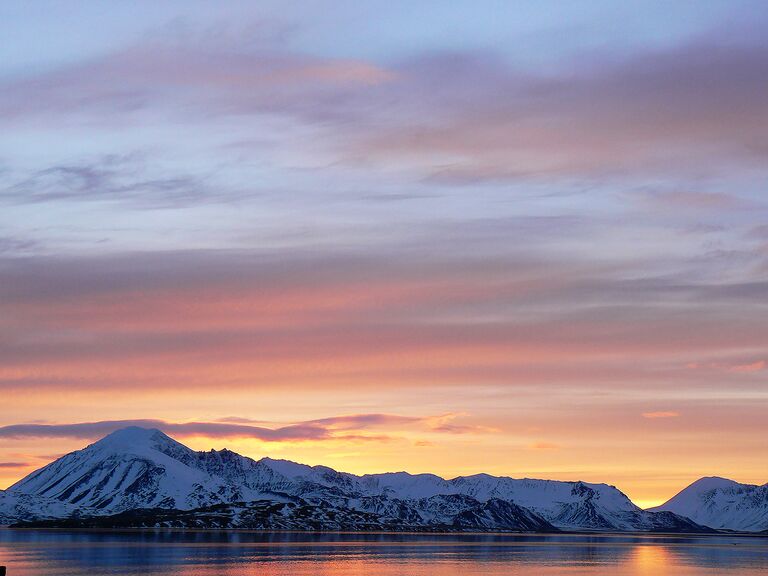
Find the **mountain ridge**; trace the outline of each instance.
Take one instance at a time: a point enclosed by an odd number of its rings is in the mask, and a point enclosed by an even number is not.
[[[709,528],[671,510],[645,511],[634,505],[624,493],[609,484],[498,477],[483,473],[446,479],[433,474],[390,473],[355,475],[320,465],[312,466],[269,458],[255,460],[228,450],[195,451],[155,429],[132,427],[116,431],[80,450],[68,454],[25,477],[0,494],[0,523],[76,521],[96,524],[112,517],[145,525],[182,524],[198,527],[207,522],[228,527],[308,529],[425,529],[549,531],[556,530],[661,531],[705,532]]]

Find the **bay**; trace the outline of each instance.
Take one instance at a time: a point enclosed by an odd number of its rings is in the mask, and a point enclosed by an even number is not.
[[[8,566],[8,576],[96,576],[113,574],[155,576],[179,575],[186,576],[242,575],[285,576],[319,575],[324,576],[394,576],[609,575],[614,576],[728,574],[748,576],[768,573],[768,538],[732,536],[577,534],[467,534],[303,533],[231,531],[84,531],[0,529],[0,565]]]

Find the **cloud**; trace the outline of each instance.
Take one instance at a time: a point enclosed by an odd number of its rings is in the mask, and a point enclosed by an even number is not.
[[[10,469],[25,468],[33,464],[26,462],[0,462],[0,469]]]
[[[448,413],[437,416],[431,417],[425,419],[430,430],[440,432],[455,434],[480,433],[480,434],[495,433],[500,431],[495,428],[486,426],[476,425],[459,424],[455,422],[456,419],[467,415],[462,413]]]
[[[752,362],[721,361],[707,362],[705,363],[693,362],[686,364],[686,368],[690,370],[708,370],[724,372],[728,372],[736,374],[747,374],[759,372],[765,370],[768,365],[765,360],[757,360]]]
[[[424,422],[430,418],[402,416],[389,414],[354,414],[307,421],[308,424],[321,426],[336,430],[358,429],[363,428],[385,426],[398,426]]]
[[[679,417],[680,413],[673,411],[655,411],[651,412],[646,412],[642,413],[642,417],[648,419],[659,419],[674,418]]]
[[[15,255],[16,254],[27,254],[35,251],[40,248],[40,244],[34,240],[19,236],[0,236],[0,255],[7,254]]]
[[[171,174],[156,166],[150,165],[140,154],[108,155],[94,158],[87,162],[56,165],[33,171],[0,189],[0,203],[19,205],[66,201],[117,202],[143,209],[158,209],[177,208],[238,198],[238,192],[212,187],[205,176],[189,174]]]
[[[23,438],[65,438],[92,439],[101,437],[121,428],[129,426],[137,426],[160,429],[168,433],[184,437],[197,435],[218,438],[253,438],[268,442],[322,440],[331,438],[328,430],[318,426],[304,425],[294,425],[273,429],[261,427],[235,424],[204,422],[172,423],[159,420],[118,420],[67,424],[19,424],[0,427],[0,437],[16,439]]]
[[[364,441],[385,442],[393,439],[389,435],[369,434],[365,431],[374,428],[385,428],[391,431],[401,431],[414,424],[419,429],[439,432],[466,433],[475,431],[474,427],[442,429],[433,425],[435,418],[442,419],[447,417],[408,417],[389,414],[354,414],[300,422],[294,424],[272,427],[251,425],[248,418],[232,417],[213,422],[196,422],[176,423],[153,419],[104,421],[63,424],[17,424],[0,427],[0,437],[13,439],[28,438],[57,438],[96,439],[122,428],[130,426],[159,429],[173,436],[181,437],[200,436],[210,438],[248,438],[268,442],[345,441]]]
[[[203,389],[218,385],[252,389],[285,385],[355,388],[385,385],[394,387],[483,382],[511,388],[533,382],[625,382],[626,388],[667,375],[713,385],[722,374],[680,374],[685,358],[732,357],[728,366],[750,364],[768,339],[768,326],[756,312],[765,300],[766,284],[747,275],[731,274],[726,282],[712,263],[692,264],[661,256],[650,262],[608,262],[553,253],[548,247],[520,242],[499,255],[489,251],[486,234],[472,225],[423,236],[419,244],[356,251],[291,249],[269,251],[222,250],[111,254],[103,256],[33,256],[0,258],[0,387],[6,390],[94,389],[121,391],[186,387]],[[547,220],[518,226],[529,238],[559,224]],[[447,240],[475,254],[442,253]],[[682,266],[696,272],[667,273]],[[443,422],[446,427],[466,424]]]
[[[768,224],[762,224],[754,227],[748,232],[747,237],[751,239],[762,240],[768,240]]]
[[[529,445],[529,449],[534,450],[558,450],[562,447],[559,445],[554,443],[539,441],[541,442],[536,442]]]
[[[111,115],[130,116],[149,109],[163,109],[169,112],[184,110],[195,115],[231,115],[287,113],[304,117],[315,116],[323,109],[327,117],[338,116],[334,109],[343,106],[349,94],[391,81],[396,73],[362,60],[323,58],[260,47],[247,48],[218,45],[214,42],[203,46],[193,37],[178,42],[151,41],[97,58],[67,66],[41,74],[7,80],[1,84],[0,119],[17,120],[32,116],[48,117],[81,115],[105,118]]]
[[[761,360],[750,363],[737,365],[729,367],[729,371],[737,373],[751,373],[758,372],[762,371],[766,369],[766,361]]]
[[[262,424],[265,422],[254,420],[249,418],[233,416],[226,417],[217,419],[217,422],[231,423],[240,424],[255,424],[257,423]]]
[[[690,44],[636,55],[623,59],[575,62],[562,76],[541,77],[511,69],[504,61],[487,54],[440,54],[407,63],[400,77],[410,80],[383,88],[400,90],[394,98],[406,112],[407,121],[364,135],[366,153],[394,161],[416,158],[435,167],[430,175],[434,181],[461,185],[545,176],[633,174],[690,174],[704,158],[729,167],[732,160],[757,165],[768,149],[764,121],[753,122],[754,117],[767,118],[766,102],[757,96],[768,77],[768,44],[720,45],[715,38],[706,38]]]
[[[178,42],[152,41],[86,62],[6,80],[0,85],[0,118],[17,122],[29,118],[95,118],[117,122],[153,118],[146,111],[215,123],[224,116],[245,119],[280,117],[328,134],[320,140],[325,153],[350,164],[415,167],[431,182],[461,186],[483,182],[514,181],[542,176],[570,177],[701,172],[704,160],[714,169],[731,169],[733,164],[761,165],[768,153],[768,105],[762,95],[768,76],[768,44],[761,40],[724,43],[721,29],[690,42],[622,56],[582,57],[546,75],[512,67],[502,55],[484,51],[414,53],[387,65],[355,59],[323,58],[285,51],[285,47],[220,45],[187,37]]]
[[[735,195],[717,192],[695,191],[657,191],[640,192],[639,198],[653,207],[658,208],[677,208],[693,210],[713,211],[732,210],[746,210],[758,208],[758,204],[746,200]]]

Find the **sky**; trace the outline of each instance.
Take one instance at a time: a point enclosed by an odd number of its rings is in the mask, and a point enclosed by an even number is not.
[[[768,12],[762,0],[510,2],[283,1],[277,2],[39,2],[0,3],[0,487],[6,487],[33,470],[128,423],[158,427],[195,449],[229,448],[252,457],[272,456],[359,473],[405,470],[454,476],[479,473],[615,484],[641,506],[658,505],[701,476],[717,475],[760,485],[768,480]]]

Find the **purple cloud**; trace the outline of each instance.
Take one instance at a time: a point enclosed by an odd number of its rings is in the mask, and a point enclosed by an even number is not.
[[[237,192],[230,190],[225,191],[212,187],[204,176],[163,172],[153,173],[145,160],[135,154],[122,156],[108,155],[86,162],[53,165],[30,173],[18,180],[0,188],[0,202],[18,205],[68,201],[117,202],[128,204],[135,208],[149,209],[180,208],[195,204],[237,199]],[[0,253],[2,250],[2,239],[0,239]]]
[[[175,423],[153,419],[103,421],[63,424],[17,424],[0,427],[0,437],[13,439],[26,438],[65,438],[88,439],[99,438],[124,427],[133,426],[159,429],[171,435],[182,437],[199,435],[214,438],[252,438],[267,442],[355,440],[362,441],[386,441],[391,438],[386,435],[374,435],[348,432],[361,431],[375,427],[393,427],[424,423],[429,430],[456,433],[473,431],[472,427],[452,427],[444,429],[431,423],[436,421],[445,422],[453,416],[429,417],[409,417],[387,414],[353,414],[308,421],[272,428],[247,423],[253,421],[246,418],[230,417],[214,422],[197,422]]]
[[[753,210],[762,208],[759,203],[746,200],[736,195],[718,192],[676,190],[662,191],[640,192],[634,196],[653,208],[681,209],[718,212],[725,211]]]
[[[207,422],[171,423],[160,420],[119,420],[66,424],[19,424],[0,427],[0,437],[11,438],[67,438],[90,439],[102,437],[118,429],[130,426],[137,426],[160,429],[168,433],[181,436],[200,435],[225,438],[242,437],[254,438],[265,441],[286,441],[319,440],[331,438],[328,430],[318,426],[302,425],[293,425],[275,429],[246,425]]]
[[[163,43],[126,49],[92,61],[22,78],[7,79],[0,86],[0,118],[10,119],[77,114],[117,118],[141,110],[160,110],[174,114],[204,115],[212,122],[221,117],[279,116],[328,131],[324,151],[352,163],[363,157],[378,165],[420,164],[425,176],[438,183],[463,184],[541,176],[625,174],[628,170],[680,173],[715,157],[721,166],[733,160],[760,165],[768,153],[768,105],[763,95],[768,76],[768,44],[762,41],[722,43],[720,31],[694,41],[620,58],[583,58],[555,74],[539,75],[511,67],[501,56],[486,52],[447,52],[413,55],[385,67],[372,62],[316,57],[261,47],[251,51],[212,45],[203,50],[189,38],[182,44]]]

